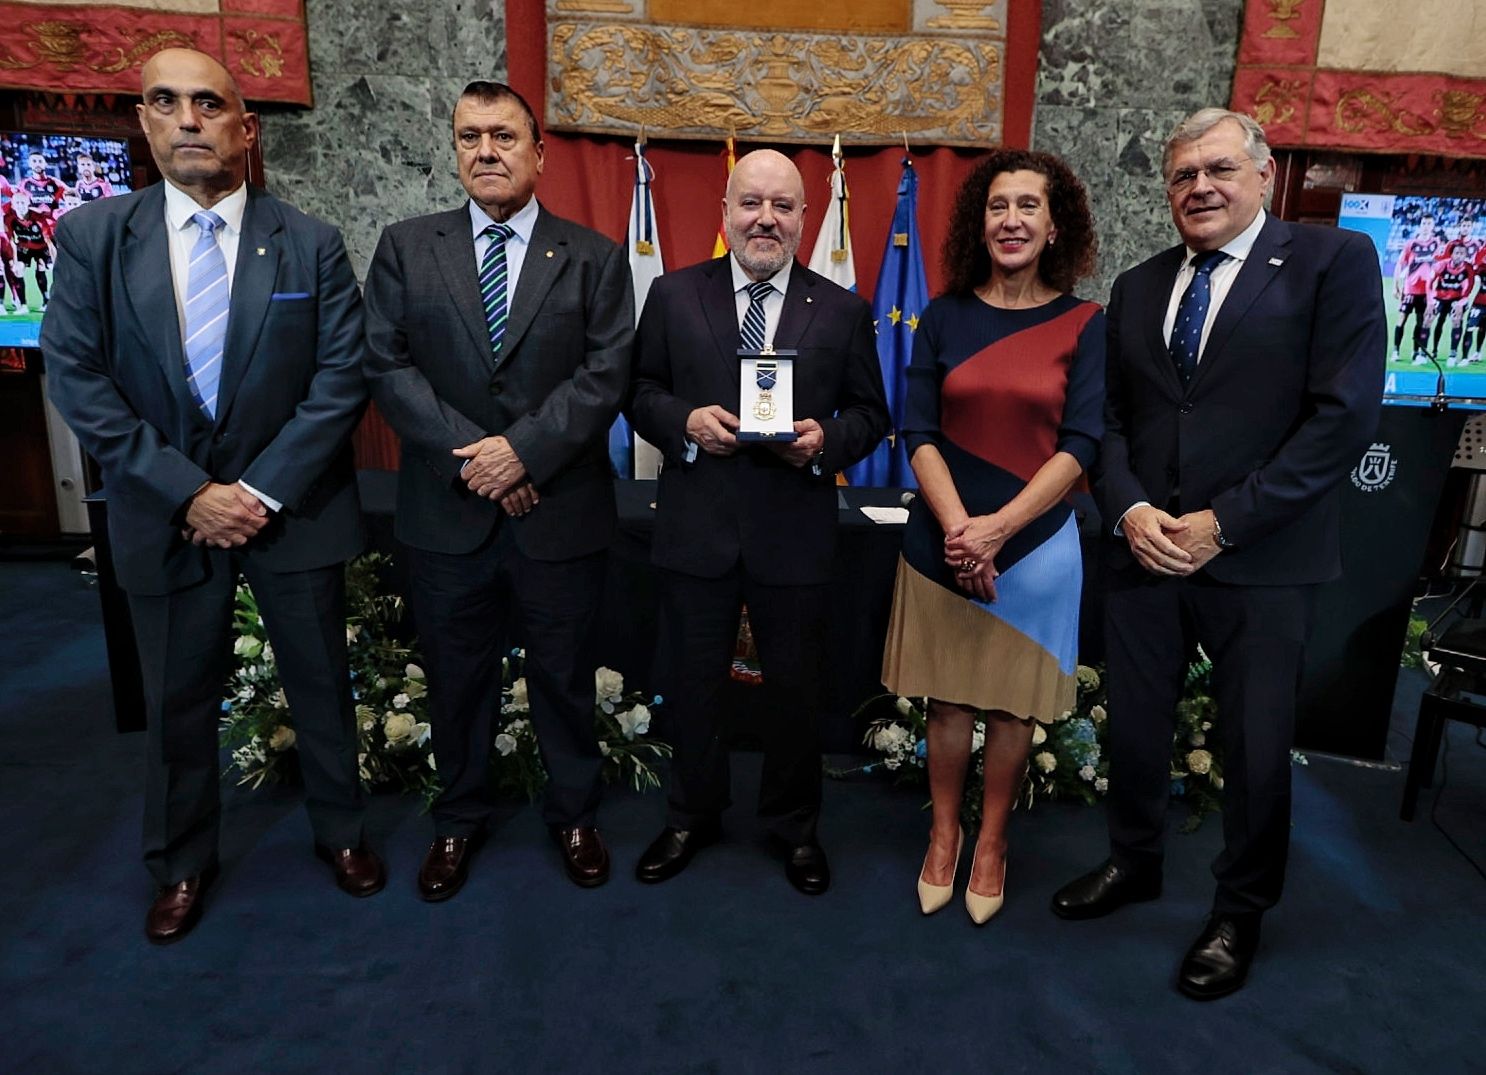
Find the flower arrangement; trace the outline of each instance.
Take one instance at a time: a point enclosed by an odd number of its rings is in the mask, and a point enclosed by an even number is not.
[[[1094,804],[1109,791],[1106,696],[1101,671],[1081,664],[1077,669],[1077,695],[1074,708],[1050,724],[1034,724],[1026,777],[1019,801],[1030,809],[1039,798],[1073,798]],[[1205,815],[1220,808],[1220,795],[1223,784],[1221,759],[1211,739],[1216,706],[1210,694],[1211,664],[1199,651],[1199,660],[1189,667],[1182,699],[1178,704],[1171,765],[1172,794],[1189,808],[1186,830],[1197,827]],[[880,757],[852,772],[888,771],[915,785],[926,785],[927,725],[926,700],[883,695],[868,701],[858,713],[881,712],[869,722],[863,743]],[[962,812],[968,823],[978,823],[982,799],[984,720],[977,717],[972,740],[973,772],[967,777]]]
[[[415,793],[430,803],[439,790],[433,739],[428,716],[428,688],[415,646],[403,627],[404,601],[381,584],[390,560],[381,554],[368,554],[347,564],[347,642],[358,738],[359,772],[365,786]],[[238,783],[254,787],[293,778],[297,772],[294,728],[262,617],[249,586],[238,586],[235,613],[235,666],[223,707],[219,738],[231,755],[227,771],[238,773]],[[622,675],[602,667],[595,673],[595,726],[605,758],[604,776],[609,782],[622,781],[643,792],[661,785],[653,761],[670,755],[670,746],[648,737],[652,711],[663,699],[626,691]],[[502,721],[491,757],[493,783],[500,792],[535,799],[546,781],[530,717],[521,650],[503,660]]]

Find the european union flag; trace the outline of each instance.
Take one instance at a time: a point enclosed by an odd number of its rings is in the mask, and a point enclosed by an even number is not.
[[[905,156],[897,196],[897,202],[877,282],[872,309],[877,331],[876,343],[894,432],[902,427],[906,390],[906,371],[911,358],[913,335],[929,299],[917,224],[917,178],[910,159]],[[846,471],[852,485],[916,487],[917,483],[908,464],[904,445],[896,432],[860,462]]]

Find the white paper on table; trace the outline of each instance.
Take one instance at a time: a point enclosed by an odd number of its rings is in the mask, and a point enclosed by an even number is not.
[[[875,523],[882,524],[903,525],[907,522],[909,515],[908,509],[903,507],[879,506],[862,506],[859,510]]]

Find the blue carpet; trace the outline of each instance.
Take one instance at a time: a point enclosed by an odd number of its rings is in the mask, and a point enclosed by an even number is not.
[[[1403,774],[1318,758],[1296,772],[1294,852],[1286,900],[1267,918],[1264,945],[1249,986],[1231,999],[1199,1006],[1173,992],[1174,967],[1209,905],[1218,823],[1172,838],[1164,897],[1097,922],[1063,923],[1046,910],[1053,889],[1103,857],[1104,828],[1099,810],[1052,802],[1015,818],[1005,912],[977,931],[957,903],[924,920],[912,895],[927,825],[919,794],[870,779],[828,783],[823,835],[836,876],[830,894],[810,900],[789,889],[750,812],[758,781],[756,756],[740,755],[727,842],[703,852],[684,876],[652,888],[633,881],[632,864],[661,822],[661,798],[611,792],[600,817],[617,864],[610,884],[585,892],[567,883],[534,809],[513,806],[477,860],[469,886],[447,905],[421,903],[412,879],[431,832],[415,803],[388,795],[373,799],[370,830],[392,868],[388,890],[363,902],[339,894],[310,852],[310,829],[294,791],[225,788],[224,871],[197,932],[176,947],[153,949],[140,936],[152,884],[138,861],[140,737],[114,735],[95,591],[65,565],[0,563],[0,862],[0,1072],[904,1072],[1457,1072],[1480,1070],[1481,967],[1486,966],[1486,883],[1430,823],[1431,790],[1412,826],[1396,819]],[[1486,858],[1486,754],[1457,726],[1437,818],[1481,862]],[[1407,674],[1399,692],[1396,748],[1404,749],[1423,676]]]

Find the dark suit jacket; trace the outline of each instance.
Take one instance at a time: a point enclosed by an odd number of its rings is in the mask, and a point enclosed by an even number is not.
[[[359,551],[364,541],[349,438],[367,399],[361,371],[363,336],[360,295],[337,230],[250,186],[234,275],[216,419],[206,418],[189,393],[172,279],[161,184],[136,193],[86,204],[64,217],[57,231],[56,282],[41,334],[52,399],[85,448],[102,466],[108,499],[109,530],[120,583],[133,593],[161,594],[193,584],[205,576],[209,551],[181,538],[178,529],[190,498],[206,481],[244,481],[285,506],[242,551],[271,571],[300,571],[341,562]]]
[[[468,553],[485,541],[505,516],[498,504],[471,492],[458,475],[463,461],[451,452],[487,436],[505,435],[542,498],[535,511],[510,523],[523,553],[540,561],[569,559],[602,549],[611,542],[617,518],[606,438],[628,384],[634,328],[632,283],[624,250],[599,234],[540,209],[514,295],[499,360],[493,359],[479,286],[468,205],[458,209],[396,223],[384,230],[367,277],[368,377],[377,406],[402,440],[395,530],[399,539],[417,548],[451,554]]]
[[[736,413],[740,397],[740,334],[728,255],[659,277],[649,292],[637,334],[636,379],[628,413],[635,430],[664,453],[652,558],[657,565],[700,577],[719,577],[741,560],[751,579],[770,584],[806,585],[827,582],[831,576],[838,514],[834,475],[870,452],[891,429],[870,312],[867,302],[795,263],[774,340],[776,350],[795,349],[794,418],[816,418],[824,428],[824,452],[817,477],[810,466],[794,467],[762,445],[745,446],[728,458],[698,452],[695,462],[687,465],[686,419],[694,408],[717,403]]]
[[[1139,500],[1165,508],[1178,489],[1182,512],[1212,507],[1232,548],[1215,557],[1205,569],[1215,579],[1236,584],[1287,585],[1321,582],[1340,573],[1337,485],[1357,462],[1377,426],[1384,378],[1385,326],[1378,259],[1366,236],[1342,229],[1289,223],[1269,217],[1216,317],[1197,371],[1185,391],[1162,337],[1163,320],[1185,248],[1169,249],[1118,277],[1109,303],[1106,431],[1096,490],[1109,528]],[[1122,537],[1108,545],[1116,569],[1135,564]]]

